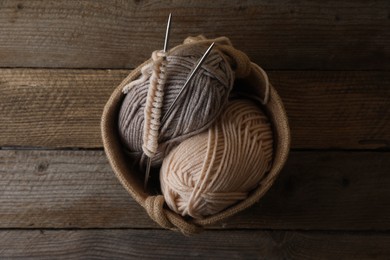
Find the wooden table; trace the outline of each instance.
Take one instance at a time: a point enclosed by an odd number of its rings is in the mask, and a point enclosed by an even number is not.
[[[0,3],[0,259],[23,257],[42,259],[112,258],[201,258],[329,259],[390,258],[390,4],[389,0],[319,1],[230,1],[226,0],[172,1],[25,1],[7,0]],[[162,46],[166,20],[168,12],[174,12],[170,46],[178,45],[186,36],[204,33],[207,37],[228,36],[236,47],[246,52],[252,60],[265,68],[283,100],[290,120],[292,135],[292,152],[287,164],[272,188],[260,202],[250,209],[194,237],[185,237],[181,234],[160,229],[132,199],[115,178],[102,149],[99,124],[103,106],[113,90],[131,70]]]

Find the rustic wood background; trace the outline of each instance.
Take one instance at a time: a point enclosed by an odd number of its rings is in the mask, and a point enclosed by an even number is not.
[[[109,1],[30,1],[0,0],[0,259],[27,257],[40,259],[115,258],[186,258],[347,259],[389,259],[390,253],[390,1],[386,0],[258,1],[203,0],[195,1],[175,0],[169,1],[125,0]],[[251,59],[269,72],[270,78],[284,101],[290,121],[292,134],[292,152],[287,164],[275,184],[262,200],[252,208],[194,237],[188,238],[176,233],[160,229],[130,197],[115,178],[103,152],[99,124],[103,107],[111,92],[132,69],[162,46],[168,12],[174,12],[170,46],[180,43],[187,36],[202,33],[208,37],[227,35],[236,47],[248,53]]]

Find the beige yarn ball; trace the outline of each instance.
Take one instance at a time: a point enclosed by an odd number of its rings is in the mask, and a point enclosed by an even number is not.
[[[215,214],[234,204],[247,198],[249,192],[257,187],[259,183],[271,167],[273,154],[273,136],[269,120],[259,107],[249,100],[234,100],[229,103],[226,109],[216,122],[207,131],[187,139],[171,151],[164,160],[160,173],[161,188],[167,204],[172,210],[183,216],[190,216],[194,218],[201,218]]]

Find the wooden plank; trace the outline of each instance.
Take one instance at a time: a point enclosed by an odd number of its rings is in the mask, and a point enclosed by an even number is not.
[[[292,148],[329,148],[333,149],[344,148],[361,148],[366,149],[379,148],[390,149],[390,73],[384,72],[336,72],[330,71],[316,72],[296,71],[282,72],[276,71],[269,73],[271,82],[275,85],[285,105],[291,128]]]
[[[100,120],[104,105],[114,89],[127,75],[129,71],[91,70],[68,70],[14,69],[2,69],[0,73],[0,122],[0,146],[31,146],[54,147],[101,147]]]
[[[335,152],[317,151],[315,152],[292,152],[287,164],[272,188],[260,202],[253,207],[213,227],[214,228],[290,229],[319,230],[390,230],[390,189],[390,176],[387,172],[390,168],[390,152]],[[111,170],[102,151],[50,151],[2,150],[0,156],[0,228],[154,228],[158,226],[152,222],[142,208],[136,204],[121,186]]]
[[[43,69],[0,69],[0,76],[0,133],[0,146],[76,147],[93,148],[102,146],[100,134],[100,119],[104,104],[113,90],[130,71],[124,70],[83,70]],[[335,72],[331,71],[271,71],[269,75],[272,82],[280,93],[286,107],[292,131],[292,148],[324,149],[328,148],[357,149],[390,148],[390,74],[386,72],[350,71]]]
[[[0,2],[0,67],[124,68],[133,68],[148,57],[153,50],[162,48],[166,20],[169,12],[174,14],[172,31],[170,39],[171,46],[178,45],[186,36],[204,34],[209,37],[224,35],[230,37],[236,47],[246,52],[256,62],[268,69],[296,69],[345,70],[358,69],[362,70],[383,69],[390,70],[390,25],[389,20],[390,2],[386,0],[379,0],[368,2],[364,0],[346,1],[313,1],[305,0],[298,3],[284,0],[270,1],[238,1],[223,0],[211,1],[190,1],[176,0],[167,2],[163,1],[85,1],[69,0],[51,1],[46,0],[23,2],[16,0],[9,0]]]
[[[0,257],[7,259],[19,258],[40,259],[140,259],[288,259],[388,259],[390,252],[390,233],[351,233],[299,232],[271,231],[210,231],[191,237],[185,237],[180,234],[169,231],[157,230],[24,230],[2,230],[0,234]]]

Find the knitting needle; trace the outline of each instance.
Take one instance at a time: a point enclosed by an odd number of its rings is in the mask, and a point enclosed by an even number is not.
[[[172,13],[170,13],[168,18],[166,30],[164,44],[164,52],[166,52],[168,47],[168,42],[170,29]],[[151,165],[151,158],[149,157],[148,156],[147,163],[145,176],[144,185],[144,189],[146,189],[150,173]]]
[[[170,30],[171,20],[172,15],[170,12],[168,19],[166,30],[164,45],[164,52],[166,52],[168,47],[169,34]]]
[[[161,125],[163,125],[173,111],[174,106],[177,101],[182,94],[185,89],[188,85],[189,81],[190,82],[197,71],[201,66],[211,51],[214,46],[215,42],[213,42],[209,47],[201,58],[191,72],[186,81],[184,85],[181,89],[169,108],[163,117],[162,122],[161,120]]]
[[[168,109],[167,113],[164,116],[161,122],[161,125],[163,125],[169,116],[172,112],[174,106],[186,87],[187,87],[189,82],[191,81],[195,74],[201,66],[211,51],[214,46],[215,42],[213,42],[206,51],[201,58],[197,63],[195,67],[193,68],[181,90],[180,90],[178,94]],[[147,169],[144,184],[144,189],[146,189],[150,170],[151,163],[151,159],[152,158],[148,157],[147,162]]]
[[[213,42],[209,47],[188,76],[186,81],[185,83],[172,103],[168,109],[167,113],[164,116],[161,122],[161,125],[163,125],[172,112],[175,104],[194,76],[195,74],[201,66],[211,51],[214,46],[215,42]],[[147,165],[146,174],[144,182],[144,189],[146,189],[149,176],[150,172],[151,163],[151,159],[149,156],[147,160]],[[169,16],[168,25],[170,22],[170,18]],[[167,25],[167,31],[169,27]],[[168,33],[168,31],[166,35],[167,37]],[[166,48],[164,45],[164,49]]]

